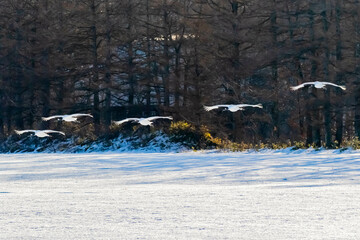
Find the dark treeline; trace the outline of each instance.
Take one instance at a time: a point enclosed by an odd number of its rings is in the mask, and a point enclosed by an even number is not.
[[[97,134],[106,134],[112,121],[128,117],[159,115],[171,115],[177,120],[184,120],[198,127],[204,125],[216,136],[239,142],[273,142],[302,141],[331,147],[347,139],[360,136],[360,0],[316,0],[311,1],[259,0],[72,0],[2,0],[0,4],[0,135],[6,137],[13,133],[14,129],[39,129],[48,127],[41,120],[41,116],[81,112],[92,113],[94,117],[94,129]],[[264,109],[248,109],[234,113],[226,111],[204,111],[203,106],[222,103],[263,103]],[[307,81],[326,81],[348,86],[346,91],[330,87],[325,90],[312,88],[306,88],[293,92],[290,87]]]

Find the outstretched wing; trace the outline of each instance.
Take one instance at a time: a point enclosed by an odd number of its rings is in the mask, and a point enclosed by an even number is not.
[[[63,115],[53,115],[55,116],[46,117],[42,117],[43,122],[44,121],[48,121],[52,119],[61,119],[65,116]]]
[[[75,114],[67,115],[63,118],[64,121],[69,122],[77,122],[78,118],[85,117],[92,117],[90,118],[94,117],[90,114],[78,113]]]
[[[239,108],[248,107],[252,107],[263,108],[263,105],[261,104],[254,104],[256,105],[250,104],[238,104],[237,106],[241,107]]]
[[[315,83],[313,82],[307,82],[302,84],[301,84],[297,86],[293,86],[289,88],[292,88],[290,89],[294,91],[304,87],[307,85],[311,85]]]
[[[139,121],[139,118],[126,118],[128,119],[124,119],[119,121],[114,121],[115,124],[120,125],[126,122],[133,121]]]
[[[170,116],[155,116],[147,118],[148,121],[151,121],[159,119],[167,119],[172,120],[174,119]]]
[[[260,104],[253,105],[253,107],[261,108],[262,110],[263,106],[260,102]]]
[[[215,105],[213,106],[204,106],[204,108],[206,111],[210,111],[221,107],[227,108],[230,106],[228,105]]]
[[[324,84],[333,86],[341,88],[342,90],[346,90],[346,86],[343,86],[328,82],[324,82]]]
[[[36,131],[34,130],[15,130],[15,133],[19,135],[30,132],[33,133]]]
[[[52,133],[54,133],[61,134],[65,136],[65,133],[60,131],[52,130],[43,130],[41,131],[47,134]]]
[[[81,113],[78,113],[74,114],[69,115],[74,118],[83,117],[89,117],[93,118],[94,117],[90,114]]]

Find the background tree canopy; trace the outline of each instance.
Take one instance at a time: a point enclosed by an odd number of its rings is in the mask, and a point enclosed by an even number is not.
[[[9,136],[14,130],[27,128],[40,129],[47,127],[47,123],[40,121],[42,116],[80,112],[92,113],[94,117],[94,133],[107,134],[112,120],[119,120],[126,117],[141,117],[155,115],[171,115],[177,120],[184,120],[199,128],[204,125],[216,136],[239,142],[257,143],[264,142],[305,141],[310,144],[320,145],[323,141],[328,148],[347,139],[360,136],[360,3],[356,0],[296,0],[292,1],[276,0],[267,1],[255,0],[64,0],[2,0],[0,4],[0,136]],[[225,111],[204,111],[203,106],[221,103],[263,103],[264,109],[249,109],[233,113]],[[325,89],[305,88],[294,92],[290,91],[290,87],[307,81],[325,81],[348,86],[346,91],[330,87]]]

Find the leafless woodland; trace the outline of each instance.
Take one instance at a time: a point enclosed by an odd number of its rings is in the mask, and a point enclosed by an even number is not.
[[[359,0],[268,0],[58,0],[0,0],[0,136],[5,137],[13,133],[14,129],[32,128],[37,129],[45,128],[47,123],[41,121],[42,116],[80,112],[92,113],[95,134],[106,134],[112,121],[128,117],[152,116],[156,114],[173,116],[175,120],[184,120],[198,127],[205,126],[216,136],[239,142],[277,142],[298,141],[331,147],[347,139],[360,136],[360,6]],[[221,103],[262,103],[265,109],[249,109],[233,113],[226,111],[204,111],[203,106]],[[329,87],[325,89],[305,88],[298,91],[290,91],[290,87],[308,81],[324,81],[346,85],[347,91]]]

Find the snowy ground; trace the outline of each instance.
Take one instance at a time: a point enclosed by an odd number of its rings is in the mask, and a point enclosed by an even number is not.
[[[339,153],[335,151],[311,151],[281,152],[267,151],[260,153],[219,153],[203,152],[181,153],[115,153],[81,154],[24,154],[0,155],[0,239],[360,239],[360,152]]]

